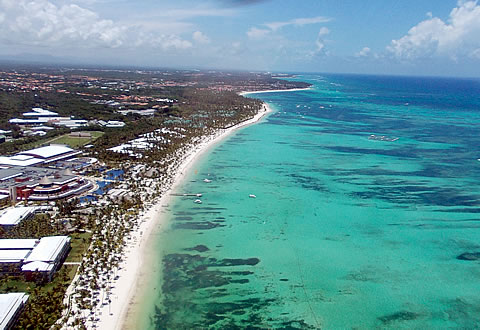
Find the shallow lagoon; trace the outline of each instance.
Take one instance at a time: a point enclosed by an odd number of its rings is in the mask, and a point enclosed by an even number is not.
[[[300,80],[313,82],[314,88],[310,91],[255,95],[275,106],[276,112],[262,123],[240,130],[206,155],[195,167],[178,193],[203,193],[202,204],[194,204],[194,198],[177,197],[166,210],[169,221],[168,229],[158,235],[156,242],[158,271],[154,277],[142,317],[143,326],[151,328],[233,328],[237,327],[282,328],[475,328],[480,326],[480,264],[478,260],[458,260],[462,253],[480,251],[479,136],[480,82],[471,80],[462,80],[359,76],[302,76]],[[396,138],[394,142],[368,139],[371,134]]]

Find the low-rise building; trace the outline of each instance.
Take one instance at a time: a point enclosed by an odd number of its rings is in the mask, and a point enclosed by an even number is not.
[[[136,114],[142,116],[152,116],[155,114],[156,110],[157,109],[143,109],[141,110],[129,109],[127,110],[119,110],[118,112],[124,115],[132,114]]]
[[[29,166],[38,165],[49,164],[56,161],[68,159],[72,158],[82,153],[81,151],[75,150],[71,148],[64,145],[59,145],[54,144],[42,147],[26,151],[21,152],[13,156],[0,156],[0,165],[15,166]]]
[[[93,187],[92,183],[81,176],[75,174],[69,169],[61,169],[34,167],[29,166],[27,167],[13,167],[0,169],[0,195],[8,195],[10,199],[15,201],[20,200],[43,201],[53,200],[65,198],[81,193]]]
[[[0,270],[2,273],[17,274],[23,274],[27,280],[42,280],[50,281],[55,273],[61,266],[66,258],[70,249],[70,237],[66,236],[52,236],[39,239],[0,239]]]
[[[102,126],[104,126],[108,128],[121,128],[125,126],[125,123],[120,121],[117,121],[111,120],[107,122]]]
[[[31,217],[34,213],[36,209],[35,207],[12,207],[0,211],[0,226],[8,229]],[[0,196],[3,197],[5,196]]]
[[[32,108],[32,111],[30,112],[23,113],[23,116],[28,117],[54,117],[58,116],[58,113],[48,110],[46,110],[42,108]]]
[[[14,326],[25,306],[28,300],[29,296],[24,293],[6,293],[4,294],[0,294],[0,330],[12,329]]]

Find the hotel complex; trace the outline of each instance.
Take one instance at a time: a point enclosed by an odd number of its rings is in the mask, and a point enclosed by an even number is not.
[[[14,204],[19,201],[37,202],[50,201],[72,197],[93,188],[93,184],[77,173],[92,164],[95,160],[84,158],[77,158],[82,152],[63,145],[51,145],[21,152],[12,156],[0,156],[0,201],[2,205]],[[61,267],[71,248],[70,242],[71,238],[67,236],[52,236],[47,237],[28,239],[0,239],[0,276],[10,275],[17,276],[27,281],[44,282],[51,281],[55,273]],[[28,295],[23,293],[0,294],[0,330],[11,329],[14,325],[28,300]],[[12,230],[23,221],[28,221],[37,213],[53,209],[50,205],[34,205],[4,208],[0,210],[0,226],[3,232],[7,233]],[[35,115],[41,113],[37,111]]]
[[[53,145],[22,152],[10,157],[4,156],[0,157],[0,196],[7,196],[14,201],[20,200],[43,201],[53,200],[67,198],[85,191],[92,188],[92,184],[81,176],[74,174],[70,168],[65,166],[65,162],[69,161],[75,169],[77,164],[71,160],[80,154],[81,152],[62,145]],[[55,162],[63,162],[61,166],[55,166]],[[88,161],[85,165],[89,165]]]

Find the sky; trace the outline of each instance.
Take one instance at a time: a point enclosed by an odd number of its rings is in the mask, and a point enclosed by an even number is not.
[[[129,0],[0,0],[0,59],[30,59],[87,64],[122,66],[244,70],[248,71],[357,73],[480,77],[480,5],[477,0],[269,0]]]

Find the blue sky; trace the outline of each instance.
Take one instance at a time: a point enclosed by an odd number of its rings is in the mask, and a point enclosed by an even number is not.
[[[156,0],[0,0],[0,55],[18,57],[19,53],[42,58],[52,57],[80,63],[191,68],[209,68],[270,71],[359,73],[421,75],[480,76],[480,5],[478,1],[462,0],[341,0],[203,0],[178,0],[174,1]]]

